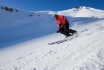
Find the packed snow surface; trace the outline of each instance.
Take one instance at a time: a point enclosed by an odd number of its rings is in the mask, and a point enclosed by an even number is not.
[[[73,15],[68,14],[69,10],[68,11],[58,12],[50,11],[30,12],[23,12],[25,11],[19,12],[14,12],[16,11],[11,12],[0,9],[0,54],[0,70],[104,70],[104,26],[103,11],[99,10],[96,10],[91,8],[81,7],[82,8],[77,9],[77,13],[82,11],[82,15],[80,12],[80,17],[76,16],[73,14],[74,17],[71,16]],[[70,23],[71,27],[69,27],[78,31],[78,37],[74,38],[71,40],[64,42],[60,44],[49,45],[47,44],[58,40],[64,39],[65,36],[59,33],[55,33],[53,32],[57,31],[57,26],[55,21],[52,17],[52,14],[56,14],[54,13],[65,14],[69,16],[66,16],[70,21],[80,20],[80,21],[77,21],[73,23]],[[85,10],[92,12],[93,14],[86,13],[84,16],[83,11],[85,12]],[[94,12],[100,12],[100,16],[98,15],[94,15],[93,11]],[[75,13],[75,9],[74,7],[74,12],[72,13]],[[81,20],[79,19],[84,19],[86,20]],[[88,19],[85,19],[87,16]],[[3,7],[5,6],[1,6],[1,8]],[[72,12],[72,8],[70,11]]]

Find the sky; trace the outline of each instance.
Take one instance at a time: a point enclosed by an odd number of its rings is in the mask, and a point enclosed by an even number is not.
[[[4,5],[11,6],[18,8],[22,10],[29,11],[45,11],[45,10],[60,11],[74,8],[75,7],[83,6],[90,7],[102,10],[104,10],[104,0],[0,0],[0,5]]]

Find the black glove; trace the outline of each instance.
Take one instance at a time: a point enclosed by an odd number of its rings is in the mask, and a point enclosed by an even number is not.
[[[59,31],[56,32],[59,33]]]

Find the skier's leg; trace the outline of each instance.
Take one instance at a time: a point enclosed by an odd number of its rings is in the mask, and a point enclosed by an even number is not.
[[[72,35],[78,31],[71,29],[68,30],[72,33]]]
[[[69,24],[65,24],[64,26],[64,30],[67,32],[72,33],[72,35],[78,31],[71,29],[69,29]]]
[[[71,35],[67,32],[63,30],[65,29],[63,28],[61,28],[59,31],[60,33],[65,35],[67,37]]]

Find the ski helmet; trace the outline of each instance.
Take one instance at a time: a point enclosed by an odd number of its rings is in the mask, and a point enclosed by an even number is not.
[[[52,18],[53,17],[57,17],[59,15],[53,14]]]

